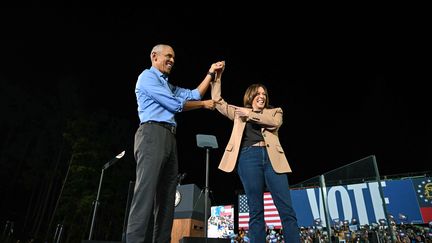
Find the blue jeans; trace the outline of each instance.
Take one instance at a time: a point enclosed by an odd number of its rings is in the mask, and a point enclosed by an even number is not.
[[[288,181],[288,177],[286,173],[280,174],[276,173],[273,169],[265,147],[250,146],[252,147],[243,147],[240,152],[238,160],[238,166],[237,170],[246,193],[249,209],[249,231],[248,235],[252,243],[265,243],[266,231],[264,217],[264,211],[263,196],[266,185],[270,192],[281,219],[284,239],[286,243],[300,243],[299,230],[296,215],[294,210],[292,204]]]

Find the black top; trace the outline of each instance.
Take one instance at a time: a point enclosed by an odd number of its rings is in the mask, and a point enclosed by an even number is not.
[[[254,144],[261,141],[264,141],[264,139],[261,132],[261,126],[258,124],[250,122],[247,122],[246,125],[245,129],[243,133],[242,142],[242,147],[252,146]],[[255,111],[253,112],[260,113],[260,111],[259,111]]]

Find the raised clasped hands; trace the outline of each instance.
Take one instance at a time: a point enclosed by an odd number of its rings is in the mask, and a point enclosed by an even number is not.
[[[209,72],[215,73],[219,74],[218,75],[222,73],[225,67],[225,61],[219,61],[217,62],[212,64],[210,68]]]

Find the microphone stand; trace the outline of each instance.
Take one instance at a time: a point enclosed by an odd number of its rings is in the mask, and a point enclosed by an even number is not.
[[[208,236],[208,221],[207,223],[208,217],[208,206],[209,188],[209,155],[210,147],[205,147],[206,151],[206,174],[205,189],[204,208],[205,206],[204,213],[204,220],[205,218],[204,224],[205,238],[209,237]]]
[[[105,170],[116,162],[125,155],[125,151],[123,151],[110,161],[105,164],[102,169],[99,183],[96,200],[93,203],[94,208],[93,213],[91,225],[89,235],[88,240],[91,240],[93,236],[94,225],[98,207],[99,205],[99,200],[101,188],[104,172]]]
[[[198,147],[207,149],[206,150],[206,162],[205,189],[204,210],[204,230],[206,241],[207,243],[208,231],[208,208],[209,186],[209,157],[210,149],[214,149],[218,148],[216,137],[213,135],[196,134],[197,139],[197,143]]]

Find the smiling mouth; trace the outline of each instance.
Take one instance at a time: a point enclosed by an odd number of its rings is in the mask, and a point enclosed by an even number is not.
[[[264,103],[265,105],[265,101],[260,99],[261,100],[257,100],[257,104],[263,105]]]

